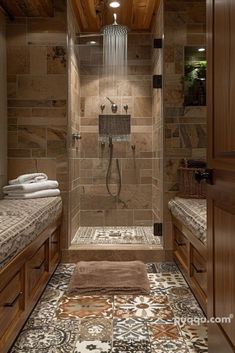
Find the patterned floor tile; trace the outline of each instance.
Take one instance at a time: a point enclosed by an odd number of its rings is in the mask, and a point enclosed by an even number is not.
[[[27,325],[21,332],[10,353],[72,353],[76,342],[79,328],[79,322],[57,321],[51,321],[48,325],[42,320],[41,325],[37,322],[38,326],[31,326]]]
[[[129,341],[133,341],[148,340],[149,338],[148,330],[147,325],[146,323],[142,321],[142,322],[132,318],[127,318],[129,319],[114,319],[113,326],[113,340],[118,341],[118,340]]]
[[[189,318],[193,319],[202,318],[204,317],[202,310],[199,305],[196,301],[194,297],[185,297],[187,298],[181,297],[175,297],[171,296],[173,297],[169,297],[170,305],[173,310],[174,314],[174,315],[177,319],[184,318]]]
[[[52,287],[58,289],[62,291],[65,291],[67,288],[70,281],[71,276],[76,266],[76,264],[60,264],[56,270],[50,281],[48,285],[48,287]]]
[[[112,317],[113,302],[113,298],[109,296],[77,296],[69,297],[65,295],[61,299],[58,304],[58,308],[56,313],[56,317],[60,319],[67,319],[71,318],[78,319],[82,318],[101,317]]]
[[[89,352],[98,353],[111,353],[112,349],[111,342],[97,341],[84,341],[80,342],[81,341],[77,342],[74,352],[75,353],[91,353]]]
[[[49,287],[47,287],[40,300],[38,304],[35,308],[31,316],[34,320],[38,320],[45,319],[48,321],[53,319],[57,306],[59,299],[62,297],[63,293],[61,290]]]
[[[186,288],[188,288],[188,286],[181,274],[175,274],[167,273],[163,274],[157,273],[148,273],[148,277],[150,282],[150,288],[151,294],[158,294],[156,295],[162,294],[166,294],[170,293],[173,287]],[[191,293],[189,289],[188,291],[190,293]]]
[[[156,296],[116,296],[114,300],[114,317],[119,318],[126,318],[135,317],[146,320],[158,320],[161,322],[168,322],[173,320],[173,312],[168,304],[168,300],[166,296],[160,296],[154,295]]]
[[[192,298],[193,300],[194,296],[192,294],[191,290],[187,287],[182,286],[180,287],[172,287],[167,290],[167,293],[168,297],[172,297],[171,296],[176,298],[179,297]]]
[[[149,273],[157,273],[157,270],[155,264],[151,263],[147,263],[146,266],[148,274]]]
[[[189,349],[189,353],[207,353],[208,351],[208,343],[207,330],[207,326],[206,324],[203,324],[199,325],[181,325],[180,328],[183,337]]]
[[[94,340],[99,341],[108,341],[112,339],[112,319],[100,318],[91,318],[87,319],[82,319],[80,323],[79,340],[82,341],[90,341]]]
[[[150,338],[151,341],[153,341],[161,339],[169,339],[167,340],[179,339],[181,335],[177,325],[171,324],[163,324],[149,323],[148,326]]]
[[[136,341],[125,341],[119,340],[121,341],[113,341],[113,348],[112,353],[151,353],[151,348],[150,343],[148,340]]]
[[[159,263],[154,263],[156,269],[158,273],[180,273],[178,266],[173,262],[157,262]]]
[[[193,319],[204,317],[203,313],[176,265],[172,263],[153,263],[147,265],[148,274],[151,284],[151,296],[117,296],[113,297],[107,296],[66,296],[67,287],[76,264],[60,264],[19,336],[10,353],[112,353],[207,353],[207,340],[206,327],[202,325],[198,326],[186,324],[182,319],[188,318]],[[178,318],[182,320],[177,333],[176,326]]]
[[[182,339],[180,340],[167,340],[163,339],[165,340],[157,340],[152,343],[151,344],[152,349],[152,353],[189,353],[189,352],[185,343]]]

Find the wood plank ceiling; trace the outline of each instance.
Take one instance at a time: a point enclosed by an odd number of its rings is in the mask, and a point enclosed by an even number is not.
[[[121,6],[115,10],[108,5],[111,0],[71,0],[76,14],[81,32],[99,32],[101,28],[105,25],[113,23],[113,13],[117,13],[118,17],[118,23],[128,26],[133,31],[150,31],[153,17],[160,2],[160,0],[119,0]],[[10,17],[49,17],[54,15],[53,7],[53,0],[0,0],[0,6],[8,13]]]
[[[109,6],[109,0],[72,0],[73,7],[78,20],[78,22],[81,32],[98,32],[105,25],[113,23],[113,13],[117,13],[118,17],[118,23],[128,26],[132,31],[151,31],[151,26],[153,17],[159,5],[160,0],[119,0],[121,7],[114,9]]]
[[[10,17],[52,17],[54,14],[53,4],[53,0],[0,0],[0,5]]]

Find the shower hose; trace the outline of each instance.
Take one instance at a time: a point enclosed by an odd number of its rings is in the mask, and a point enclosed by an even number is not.
[[[118,188],[117,193],[112,193],[110,189],[110,182],[112,165],[113,157],[113,148],[112,137],[110,137],[109,140],[109,149],[110,147],[109,154],[109,162],[107,171],[106,176],[106,187],[109,194],[114,197],[119,197],[121,190],[121,175],[119,161],[120,160],[116,159],[116,163],[118,174]]]

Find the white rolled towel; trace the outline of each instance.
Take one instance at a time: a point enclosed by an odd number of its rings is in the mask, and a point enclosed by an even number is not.
[[[58,183],[57,181],[53,180],[45,180],[47,181],[43,181],[35,183],[28,183],[22,184],[8,185],[3,187],[3,193],[7,194],[24,193],[29,193],[38,191],[42,190],[53,189],[57,189],[59,184]]]
[[[34,183],[38,182],[45,181],[49,178],[48,177],[45,173],[33,173],[29,174],[24,174],[20,176],[15,179],[9,181],[9,185],[23,184],[26,183]]]
[[[60,190],[58,189],[49,189],[47,190],[42,190],[30,193],[23,193],[19,194],[15,193],[13,194],[9,194],[4,197],[6,199],[32,199],[48,197],[52,197],[59,196],[60,194]]]

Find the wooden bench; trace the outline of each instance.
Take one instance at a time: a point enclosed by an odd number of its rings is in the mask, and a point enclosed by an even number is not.
[[[23,326],[38,300],[50,278],[57,266],[60,260],[60,236],[61,212],[40,234],[6,264],[0,270],[0,353],[7,353]]]
[[[206,315],[207,312],[207,248],[205,239],[202,241],[196,236],[189,225],[184,221],[172,215],[173,230],[174,248],[174,259],[181,270],[183,274],[194,294],[201,306]]]

